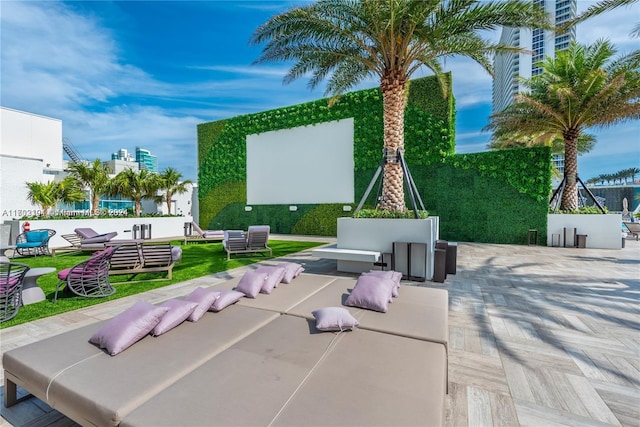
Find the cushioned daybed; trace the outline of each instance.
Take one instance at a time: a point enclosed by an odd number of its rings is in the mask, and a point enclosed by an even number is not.
[[[447,378],[447,292],[443,290],[403,286],[385,314],[353,307],[346,307],[361,324],[353,331],[337,333],[317,331],[311,311],[322,307],[341,306],[357,280],[302,273],[289,284],[280,284],[270,295],[260,294],[254,299],[245,298],[217,313],[207,312],[198,322],[185,322],[158,337],[148,336],[113,357],[87,341],[106,322],[100,322],[7,352],[2,356],[5,373],[5,405],[14,404],[16,384],[82,425],[111,426],[293,425],[442,425]],[[209,288],[214,290],[234,288],[239,278]]]

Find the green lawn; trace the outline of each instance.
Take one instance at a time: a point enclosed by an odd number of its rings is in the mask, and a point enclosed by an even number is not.
[[[126,283],[128,275],[111,276],[111,282],[117,290],[115,294],[105,298],[87,298],[59,293],[57,303],[53,303],[58,271],[72,266],[88,258],[91,254],[83,253],[60,255],[55,257],[45,256],[12,259],[11,261],[27,264],[32,267],[56,267],[56,272],[42,276],[38,279],[38,283],[45,293],[47,300],[21,307],[17,316],[9,321],[0,324],[0,329],[92,305],[166,286],[172,284],[263,261],[270,258],[259,255],[243,256],[237,255],[228,261],[221,243],[199,243],[182,246],[183,252],[182,260],[174,267],[172,280],[152,281],[132,283]],[[316,242],[282,241],[269,240],[269,245],[273,250],[274,258],[305,250],[323,244]],[[154,279],[161,277],[166,277],[166,272],[140,274],[133,280]],[[174,241],[173,245],[180,245],[181,241]]]

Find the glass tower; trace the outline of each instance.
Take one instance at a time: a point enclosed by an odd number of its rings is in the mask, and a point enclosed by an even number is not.
[[[147,170],[151,172],[157,173],[158,171],[157,156],[150,154],[152,153],[148,150],[140,147],[136,147],[136,161],[139,164],[140,170]]]

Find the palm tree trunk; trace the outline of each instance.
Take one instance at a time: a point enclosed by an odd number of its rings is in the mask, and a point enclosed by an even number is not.
[[[141,211],[141,200],[137,198],[135,200],[135,213],[136,217],[140,217]]]
[[[565,149],[565,166],[564,173],[566,184],[562,197],[560,209],[565,210],[572,211],[578,208],[577,165],[577,151],[578,132],[572,129],[563,133]]]
[[[168,191],[167,190],[166,196],[166,200],[168,211],[168,215],[171,215],[171,204],[172,194]]]
[[[99,195],[96,191],[92,190],[92,204],[91,202],[92,215],[94,218],[98,218],[99,202]]]
[[[381,86],[383,97],[384,146],[387,151],[387,161],[384,165],[382,199],[378,204],[378,209],[400,212],[406,211],[404,199],[403,172],[397,156],[398,149],[404,149],[404,114],[406,102],[405,97],[405,78],[396,72],[389,72],[381,79]]]

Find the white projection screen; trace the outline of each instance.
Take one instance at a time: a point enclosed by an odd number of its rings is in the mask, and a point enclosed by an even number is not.
[[[291,204],[354,203],[354,119],[350,118],[320,124],[255,134],[246,136],[247,205],[280,204]]]

